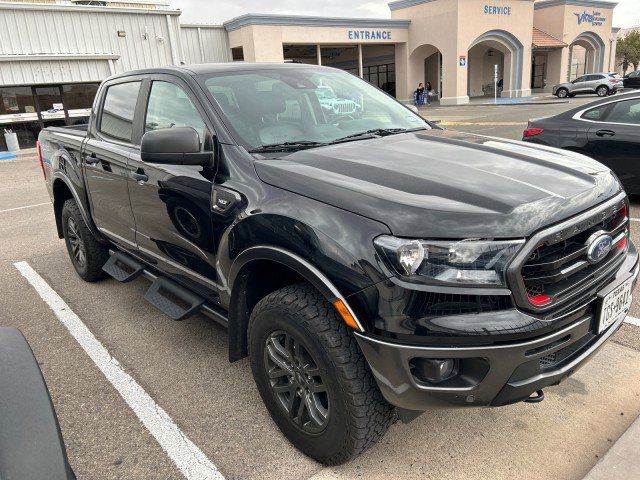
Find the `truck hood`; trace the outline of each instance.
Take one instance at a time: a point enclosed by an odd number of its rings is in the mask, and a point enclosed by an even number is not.
[[[266,183],[359,214],[386,224],[394,235],[419,238],[514,238],[527,236],[544,226],[560,221],[602,202],[620,191],[620,186],[607,167],[585,156],[548,147],[439,129],[435,129],[346,143],[300,151],[273,159],[259,159],[255,163],[258,176]]]

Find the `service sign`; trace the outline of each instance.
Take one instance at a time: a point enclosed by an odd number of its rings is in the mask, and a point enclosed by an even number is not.
[[[483,8],[483,13],[487,15],[510,16],[511,14],[511,6],[491,5],[485,4]]]

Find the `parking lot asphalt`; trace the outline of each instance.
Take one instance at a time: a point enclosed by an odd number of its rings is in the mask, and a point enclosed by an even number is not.
[[[255,389],[247,359],[230,365],[227,360],[227,333],[222,327],[200,315],[181,322],[173,322],[142,299],[148,283],[143,278],[126,285],[110,280],[88,285],[78,278],[69,261],[63,242],[57,238],[54,217],[39,167],[33,157],[0,162],[0,292],[0,325],[18,327],[29,341],[46,379],[59,418],[71,464],[79,479],[183,479],[181,472],[112,385],[13,264],[24,260],[52,287],[131,377],[143,388],[227,479],[291,478],[296,479],[372,478],[491,479],[535,478],[540,479],[581,479],[640,414],[640,327],[627,323],[592,361],[562,385],[546,390],[546,401],[535,405],[522,403],[497,409],[440,409],[428,412],[409,424],[395,423],[382,441],[353,462],[337,468],[323,468],[288,444],[268,415]],[[453,108],[440,116],[521,122],[540,113],[531,106],[512,106],[505,112],[483,111],[485,107]],[[640,291],[636,289],[631,315],[640,319]],[[513,136],[512,127],[497,126],[491,135]],[[632,222],[632,238],[640,243],[640,221]],[[632,217],[640,219],[640,199],[633,199]]]

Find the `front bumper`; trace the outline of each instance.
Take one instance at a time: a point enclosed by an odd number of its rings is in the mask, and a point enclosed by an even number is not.
[[[525,399],[538,390],[560,383],[587,362],[600,347],[613,335],[623,322],[623,317],[600,334],[596,334],[596,314],[589,313],[557,331],[538,338],[506,344],[472,347],[415,346],[389,342],[369,335],[356,333],[356,337],[384,396],[390,403],[405,410],[422,411],[436,405],[485,406],[499,406],[517,402]],[[453,379],[439,384],[431,384],[420,379],[412,371],[411,360],[420,358],[431,359],[459,359],[460,374]],[[607,289],[626,280],[632,275],[636,283],[639,268],[637,252],[632,244],[627,257]]]

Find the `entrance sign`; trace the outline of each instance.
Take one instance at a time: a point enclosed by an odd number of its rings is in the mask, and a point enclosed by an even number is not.
[[[348,30],[348,38],[351,40],[391,40],[391,31],[371,30]]]
[[[460,57],[459,55],[459,66],[464,67],[466,66],[466,57],[465,55],[461,55]]]

